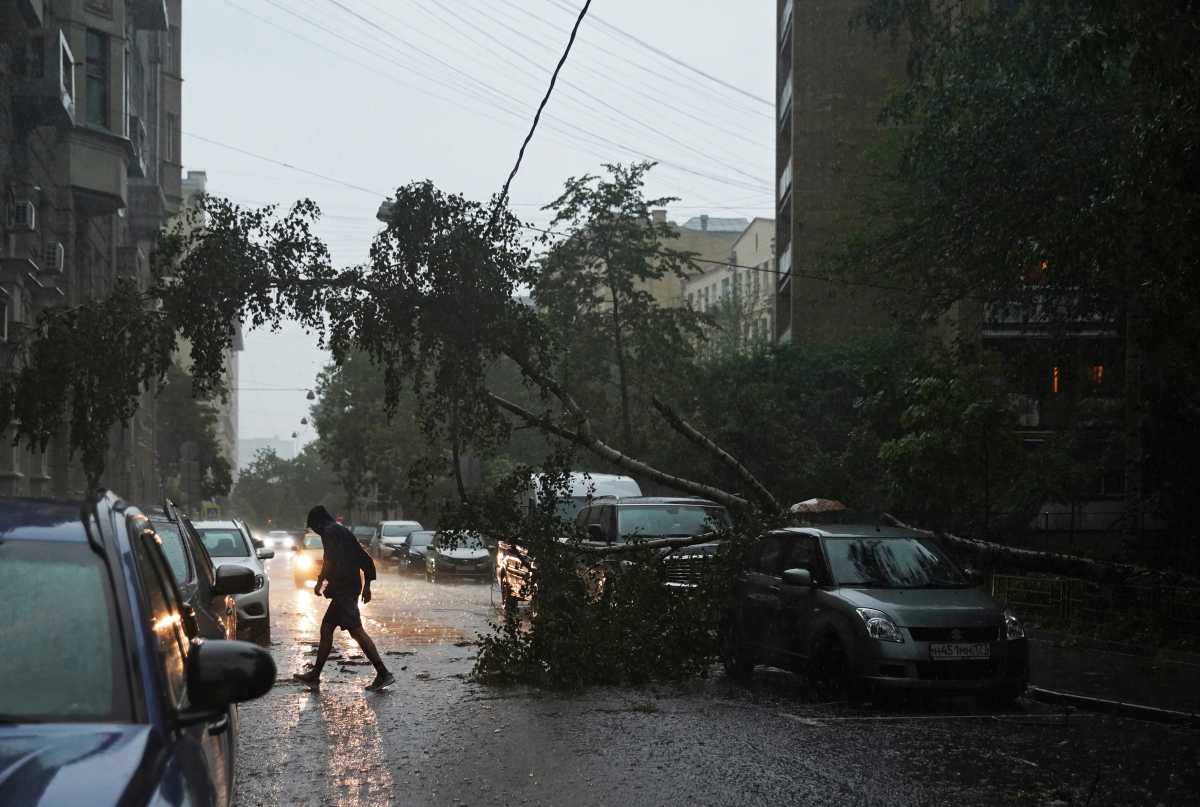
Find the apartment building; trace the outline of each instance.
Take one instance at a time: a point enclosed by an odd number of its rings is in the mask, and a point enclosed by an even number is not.
[[[0,300],[4,307],[0,338],[1,363],[11,371],[16,348],[46,307],[77,304],[106,294],[120,276],[145,284],[150,280],[149,257],[160,229],[181,202],[181,0],[6,0],[0,4]],[[11,431],[0,438],[0,494],[77,495],[86,483],[77,464],[69,459],[65,438],[56,439],[44,455],[11,446]],[[105,483],[133,498],[156,498],[154,406],[149,396],[132,423],[112,435],[113,454]]]
[[[774,219],[758,217],[745,225],[731,245],[725,261],[703,264],[704,272],[687,277],[682,285],[685,303],[695,310],[713,314],[720,320],[717,324],[722,333],[716,337],[734,351],[741,351],[772,340],[774,331],[776,273],[774,249],[777,225]]]
[[[865,214],[864,201],[877,173],[868,153],[880,138],[879,116],[890,90],[905,77],[906,50],[851,24],[862,0],[777,0],[777,234],[778,276],[775,327],[778,342],[837,341],[852,328],[857,331],[886,322],[891,301],[870,287],[827,281],[829,261],[851,235]]]

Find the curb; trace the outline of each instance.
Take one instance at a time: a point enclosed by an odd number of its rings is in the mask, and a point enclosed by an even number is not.
[[[1142,720],[1179,725],[1200,726],[1200,714],[1192,713],[1065,692],[1033,686],[1029,686],[1026,693],[1028,697],[1044,703],[1074,706],[1082,710],[1092,711],[1118,715]]]

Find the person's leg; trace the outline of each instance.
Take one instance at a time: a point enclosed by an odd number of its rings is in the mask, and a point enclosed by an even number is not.
[[[334,634],[336,630],[336,621],[332,616],[332,603],[322,621],[320,628],[320,635],[317,656],[313,670],[316,675],[320,674],[331,653]]]
[[[375,644],[360,624],[359,626],[349,631],[352,638],[357,642],[364,653],[375,669],[379,676],[387,675],[388,671],[384,664]]]

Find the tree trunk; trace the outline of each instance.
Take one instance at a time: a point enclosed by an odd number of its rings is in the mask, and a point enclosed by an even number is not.
[[[625,446],[633,447],[633,441],[628,386],[626,359],[624,351],[619,294],[613,278],[613,270],[606,254],[606,267],[609,280],[609,290],[612,297],[612,324],[614,344],[618,374],[618,380],[621,403],[621,408],[623,435]]]

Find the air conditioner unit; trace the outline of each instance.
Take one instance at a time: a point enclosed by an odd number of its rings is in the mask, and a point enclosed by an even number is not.
[[[65,253],[64,245],[60,242],[54,241],[46,242],[42,255],[42,259],[39,263],[41,271],[48,274],[60,274],[64,271]]]
[[[37,230],[36,208],[32,202],[27,200],[19,200],[10,205],[8,216],[8,230],[23,232],[33,232]]]
[[[59,125],[68,126],[74,123],[75,104],[74,59],[65,34],[59,29],[36,32],[26,40],[24,59],[17,60],[14,99],[20,112],[25,116],[27,125]]]

